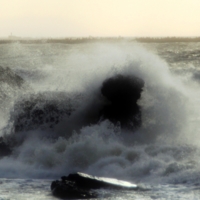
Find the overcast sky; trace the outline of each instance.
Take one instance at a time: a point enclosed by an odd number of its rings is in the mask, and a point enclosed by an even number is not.
[[[12,33],[13,35],[25,37],[77,37],[100,36],[183,36],[200,36],[200,0],[0,0],[0,37],[6,37]]]

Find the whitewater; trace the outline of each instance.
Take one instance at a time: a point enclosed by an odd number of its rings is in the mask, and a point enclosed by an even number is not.
[[[199,88],[200,80],[200,49],[200,43],[155,43],[143,44],[127,40],[118,42],[97,42],[77,44],[52,43],[28,44],[23,44],[19,42],[7,44],[0,44],[0,66],[9,68],[21,81],[19,85],[13,84],[13,77],[0,78],[0,135],[11,143],[17,143],[13,148],[11,154],[0,157],[0,199],[15,199],[19,200],[32,199],[57,199],[51,195],[50,185],[53,180],[58,179],[62,176],[79,171],[93,175],[119,179],[131,182],[138,185],[138,189],[134,191],[98,190],[100,198],[109,199],[196,199],[200,199],[200,129],[199,125],[200,119],[200,92]],[[102,84],[105,80],[119,74],[126,76],[136,76],[145,81],[140,98],[137,102],[141,109],[142,124],[138,129],[134,130],[123,128],[119,122],[115,124],[108,120],[93,120],[93,116],[96,116],[102,101],[100,91]],[[52,126],[49,119],[43,123],[37,122],[37,126],[29,119],[20,117],[27,111],[22,109],[25,105],[24,98],[31,102],[36,102],[33,107],[38,108],[45,113],[47,104],[53,105],[54,110],[70,110],[70,116],[58,117],[60,121]],[[17,119],[22,127],[18,127],[18,132],[14,127]]]

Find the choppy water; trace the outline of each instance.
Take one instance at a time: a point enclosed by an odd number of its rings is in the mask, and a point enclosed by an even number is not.
[[[36,127],[30,126],[29,121],[25,121],[27,129],[18,132],[14,138],[20,141],[20,145],[14,147],[12,154],[0,159],[0,175],[1,179],[0,199],[55,199],[51,196],[50,187],[50,181],[72,172],[79,171],[95,175],[112,177],[133,182],[139,185],[139,191],[109,191],[103,190],[99,191],[101,198],[114,199],[200,199],[200,153],[199,118],[200,108],[199,104],[200,96],[199,86],[200,76],[199,70],[200,64],[199,56],[200,48],[200,43],[177,43],[141,44],[126,42],[113,44],[106,43],[78,44],[71,45],[65,44],[23,44],[17,43],[0,45],[0,66],[7,67],[24,79],[23,87],[11,84],[11,80],[0,80],[1,120],[1,135],[13,136],[13,123],[22,110],[16,108],[17,102],[23,102],[23,98],[35,99],[34,95],[41,93],[46,94],[43,100],[36,104],[45,111],[45,104],[50,102],[60,109],[67,107],[75,111],[71,117],[65,117],[52,129],[48,129],[46,125],[42,124]],[[138,76],[146,82],[141,97],[137,103],[141,106],[142,116],[142,127],[135,131],[127,130],[106,120],[98,123],[87,123],[87,114],[96,110],[100,102],[99,91],[104,80],[117,74]]]

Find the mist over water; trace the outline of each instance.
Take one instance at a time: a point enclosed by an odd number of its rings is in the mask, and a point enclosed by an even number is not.
[[[101,43],[70,45],[62,44],[33,44],[25,45],[17,43],[1,46],[3,54],[0,65],[8,66],[17,74],[23,78],[28,86],[27,90],[18,90],[17,94],[11,96],[12,101],[7,104],[7,109],[1,112],[1,119],[7,112],[6,122],[0,124],[2,128],[1,135],[6,131],[7,135],[11,134],[12,125],[13,121],[18,114],[13,108],[15,103],[26,97],[41,93],[48,92],[48,99],[54,101],[57,106],[68,105],[70,96],[70,103],[75,110],[70,117],[65,117],[52,129],[39,128],[20,132],[15,135],[15,140],[23,138],[22,143],[14,148],[12,155],[0,159],[0,177],[9,178],[57,178],[72,172],[81,171],[95,175],[113,177],[140,183],[147,182],[151,184],[160,183],[183,183],[187,182],[199,183],[199,157],[200,153],[199,142],[199,113],[200,109],[198,102],[200,98],[199,83],[186,73],[182,74],[174,71],[175,67],[153,52],[136,43],[111,44]],[[105,80],[118,74],[128,76],[132,75],[143,79],[145,83],[141,96],[137,103],[141,106],[142,120],[142,126],[134,131],[123,128],[119,124],[115,125],[108,120],[99,121],[95,123],[88,123],[94,115],[99,112],[102,101],[101,90],[102,84]],[[64,92],[64,96],[56,96],[54,92]],[[8,90],[1,83],[1,91]]]

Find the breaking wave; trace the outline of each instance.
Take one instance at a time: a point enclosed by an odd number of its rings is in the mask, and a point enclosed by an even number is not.
[[[22,78],[28,87],[22,90],[12,97],[15,101],[7,105],[8,115],[6,123],[2,129],[1,135],[12,148],[12,153],[0,159],[0,177],[22,177],[51,178],[77,171],[81,171],[95,175],[119,178],[137,182],[144,181],[179,182],[183,183],[192,179],[196,181],[199,173],[199,162],[196,158],[200,153],[198,145],[198,114],[199,108],[197,102],[199,95],[194,82],[190,80],[189,85],[181,76],[171,72],[167,63],[156,55],[148,51],[139,45],[123,43],[119,44],[98,44],[64,45],[50,46],[46,44],[31,46],[25,46],[18,44],[18,49],[23,61],[27,61],[26,54],[30,55],[30,51],[34,55],[33,49],[37,52],[41,52],[40,57],[36,57],[38,66],[33,67],[28,61],[26,68],[11,68],[15,73]],[[105,117],[108,110],[101,115],[102,109],[112,104],[112,100],[105,98],[102,93],[102,88],[106,81],[121,75],[125,81],[124,87],[118,97],[113,90],[119,91],[120,84],[115,84],[107,93],[115,95],[111,98],[118,99],[123,95],[127,99],[131,99],[130,105],[124,100],[109,109],[109,114],[115,112],[111,117]],[[122,110],[127,109],[126,113],[132,109],[133,104],[138,108],[141,124],[136,127],[126,127],[128,118],[124,117],[120,124]],[[129,87],[130,78],[135,80],[135,76],[144,82],[140,89],[138,99],[131,98],[133,87]],[[53,53],[47,62],[53,64],[43,65],[46,58],[43,54]],[[121,104],[126,104],[126,108],[121,108]],[[1,90],[6,91],[5,87],[1,86]]]

